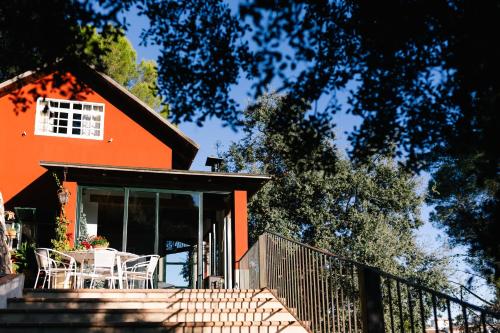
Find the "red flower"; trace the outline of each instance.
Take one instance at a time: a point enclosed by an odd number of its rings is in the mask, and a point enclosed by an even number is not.
[[[86,249],[90,249],[91,248],[91,244],[90,243],[86,241],[82,241],[81,243]]]

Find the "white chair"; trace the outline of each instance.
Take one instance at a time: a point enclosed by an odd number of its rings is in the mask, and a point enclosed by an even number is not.
[[[153,276],[157,266],[159,259],[159,255],[148,255],[135,258],[133,258],[125,261],[122,267],[124,278],[128,287],[129,288],[134,286],[134,281],[144,282],[145,286],[145,289],[148,289],[148,284],[153,289]]]
[[[50,263],[48,249],[46,248],[38,248],[36,249],[35,250],[35,255],[37,263],[38,269],[38,270],[34,286],[34,288],[36,288],[38,283],[39,278],[42,272],[43,274],[44,272],[44,279],[41,287],[44,288],[47,280],[48,279],[51,266]]]
[[[113,249],[93,249],[93,264],[91,267],[91,272],[87,273],[76,273],[80,280],[79,287],[83,287],[83,281],[87,279],[91,280],[90,284],[90,288],[95,288],[95,282],[99,280],[108,281],[110,288],[114,289],[114,283],[112,283],[116,278],[114,269],[115,265],[116,253],[117,251]]]
[[[38,283],[39,278],[42,272],[44,273],[44,279],[42,285],[42,289],[45,288],[45,284],[47,283],[47,287],[52,287],[52,278],[56,278],[59,274],[64,273],[65,278],[64,281],[64,288],[69,288],[69,279],[71,276],[75,276],[76,268],[76,262],[74,258],[64,253],[48,248],[37,248],[35,251],[36,261],[37,259],[38,270],[34,288],[36,288]]]

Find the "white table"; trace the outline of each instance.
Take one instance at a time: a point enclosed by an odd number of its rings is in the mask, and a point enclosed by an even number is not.
[[[81,250],[77,251],[69,251],[65,253],[74,258],[76,262],[80,267],[80,273],[83,273],[83,268],[85,263],[90,264],[94,259],[93,250]],[[130,259],[140,257],[137,255],[132,253],[117,251],[116,254],[116,263],[119,268],[117,273],[118,273],[119,288],[123,290],[123,273],[121,269],[122,262]]]

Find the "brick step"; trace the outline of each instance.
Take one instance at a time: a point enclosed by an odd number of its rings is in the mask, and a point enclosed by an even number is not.
[[[89,309],[93,308],[118,309],[228,309],[235,308],[242,309],[251,308],[282,309],[283,305],[274,298],[266,298],[256,299],[248,298],[192,299],[172,298],[142,299],[116,298],[55,298],[33,297],[8,299],[7,307],[11,309]]]
[[[266,321],[257,323],[249,321],[238,322],[217,322],[195,323],[144,322],[127,322],[105,323],[101,324],[97,323],[76,323],[70,324],[62,322],[46,324],[42,324],[35,322],[13,323],[0,323],[0,332],[11,333],[21,333],[30,332],[43,333],[47,332],[54,333],[66,332],[77,333],[89,332],[114,333],[122,332],[127,333],[134,333],[138,332],[145,333],[159,332],[180,333],[304,333],[308,332],[301,325],[296,322],[282,321]]]
[[[225,299],[232,298],[273,298],[272,293],[266,290],[248,290],[244,291],[240,290],[194,290],[172,289],[156,290],[146,289],[112,290],[86,289],[54,289],[50,290],[36,289],[24,289],[24,297],[64,298],[138,298],[142,299],[159,298],[177,298],[198,299],[221,298]]]
[[[0,323],[32,322],[43,323],[59,322],[72,323],[81,323],[130,322],[143,321],[158,322],[162,321],[169,322],[208,322],[231,321],[240,322],[249,321],[253,322],[262,321],[295,321],[295,318],[285,310],[281,309],[262,309],[206,309],[196,310],[174,309],[65,309],[12,309],[0,310]]]

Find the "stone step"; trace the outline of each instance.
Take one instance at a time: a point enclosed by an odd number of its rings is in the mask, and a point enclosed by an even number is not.
[[[194,290],[172,289],[148,289],[109,290],[95,289],[54,289],[50,290],[36,289],[25,289],[24,294],[25,297],[63,298],[135,298],[133,299],[170,298],[205,299],[216,298],[214,299],[241,298],[273,298],[272,292],[265,290]]]
[[[23,333],[30,332],[43,333],[47,332],[54,333],[66,332],[77,333],[89,332],[114,333],[122,332],[127,333],[134,333],[138,332],[145,333],[155,332],[184,333],[304,333],[308,332],[297,322],[281,321],[266,321],[257,323],[249,321],[241,322],[217,322],[195,323],[146,322],[125,322],[105,323],[101,324],[95,323],[79,323],[69,324],[64,322],[60,322],[47,324],[42,324],[35,322],[13,323],[0,323],[0,331],[3,333]]]
[[[295,321],[295,318],[285,310],[265,309],[204,309],[196,310],[174,309],[65,309],[10,309],[0,310],[0,323],[32,322],[43,323],[60,322],[71,323],[79,323],[132,322],[140,321],[161,322],[210,322],[229,321],[240,322],[249,321],[253,322],[264,321]]]
[[[89,309],[97,308],[102,309],[206,309],[230,309],[234,308],[239,309],[254,308],[277,309],[282,309],[283,305],[274,298],[262,298],[258,299],[246,298],[194,299],[172,298],[139,299],[121,298],[55,298],[33,297],[8,299],[7,307],[11,309]]]

